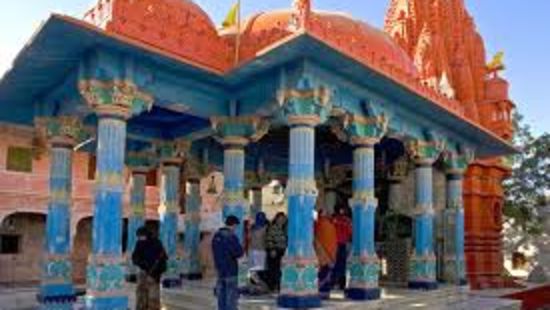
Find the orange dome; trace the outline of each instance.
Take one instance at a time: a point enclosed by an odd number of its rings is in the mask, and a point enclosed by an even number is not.
[[[329,12],[312,11],[306,27],[307,33],[361,62],[371,66],[376,65],[390,66],[412,77],[417,77],[417,70],[412,61],[406,53],[391,37],[382,31],[373,27],[366,23],[356,20],[345,14]],[[261,13],[251,18],[244,24],[241,48],[241,54],[244,60],[253,58],[256,52],[297,31],[293,29],[294,10],[280,10],[266,13]]]
[[[85,20],[92,23],[108,32],[112,32],[163,50],[197,64],[202,65],[222,71],[227,68],[231,61],[230,46],[218,36],[215,25],[209,17],[197,4],[189,0],[142,0],[138,1],[122,0],[101,0],[94,8],[86,13]]]

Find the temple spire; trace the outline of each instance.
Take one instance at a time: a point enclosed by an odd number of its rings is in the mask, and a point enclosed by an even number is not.
[[[295,25],[296,25],[298,29],[303,29],[307,27],[307,23],[308,23],[311,12],[311,0],[293,0],[293,7],[295,11],[294,15],[295,21]]]

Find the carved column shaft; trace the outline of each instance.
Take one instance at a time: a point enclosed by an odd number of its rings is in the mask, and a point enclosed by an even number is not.
[[[409,152],[416,164],[415,173],[415,195],[414,242],[414,251],[413,256],[410,261],[409,276],[409,288],[416,289],[435,289],[438,287],[436,277],[436,258],[434,252],[433,239],[434,221],[433,198],[433,170],[432,166],[440,154],[442,147],[439,143],[435,142],[416,141],[409,145]]]
[[[177,287],[181,285],[179,262],[177,255],[177,234],[179,206],[180,163],[169,161],[162,162],[162,174],[160,192],[160,205],[159,209],[160,227],[160,238],[168,255],[167,270],[163,275],[162,286],[168,288],[173,287]]]
[[[45,250],[42,273],[42,278],[39,297],[43,309],[72,309],[72,304],[76,299],[72,279],[72,266],[70,258],[70,231],[72,196],[72,155],[76,137],[66,136],[62,131],[54,133],[48,132],[57,136],[50,136],[50,177],[49,181],[50,193],[46,223],[46,231]],[[49,122],[55,122],[62,128],[68,124],[59,124],[62,120],[52,118]]]
[[[137,268],[132,264],[131,257],[137,242],[137,235],[136,237],[137,230],[145,225],[145,218],[146,208],[145,204],[146,194],[146,184],[147,174],[146,170],[133,169],[131,175],[130,186],[130,204],[131,212],[128,220],[127,243],[127,248],[126,248],[128,263],[127,277],[131,282],[135,281],[137,274]]]
[[[240,222],[236,230],[237,235],[242,244],[244,244],[244,221],[246,210],[246,202],[243,195],[244,185],[245,153],[244,149],[245,143],[230,143],[225,143],[224,158],[224,205],[222,213],[224,219],[231,215],[236,216]]]
[[[199,257],[200,228],[201,218],[201,204],[200,181],[199,179],[191,179],[188,184],[187,189],[185,224],[184,259],[183,276],[190,280],[197,280],[202,278],[202,274]]]

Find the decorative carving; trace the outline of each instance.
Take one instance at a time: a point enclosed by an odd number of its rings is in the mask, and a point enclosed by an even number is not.
[[[307,24],[308,24],[311,13],[311,0],[294,0],[293,3],[294,12],[293,17],[291,21],[291,25],[295,30],[299,29],[303,29],[307,28]]]
[[[128,118],[132,115],[138,114],[151,109],[154,101],[153,97],[146,93],[140,91],[136,85],[130,81],[117,81],[81,80],[78,85],[80,93],[90,107],[100,114],[105,114],[119,116],[124,118]]]
[[[467,170],[468,166],[474,159],[474,154],[472,150],[468,149],[461,154],[454,152],[448,151],[443,153],[443,161],[447,174],[462,174]]]
[[[87,287],[90,295],[97,297],[101,297],[105,295],[112,296],[116,296],[124,293],[125,284],[125,272],[122,257],[106,256],[96,255],[98,256],[91,256],[87,266]]]
[[[42,281],[46,284],[62,284],[71,283],[72,279],[72,265],[70,259],[67,255],[62,255],[46,254],[44,260],[42,272],[43,272]]]
[[[408,175],[410,163],[407,156],[405,155],[404,155],[395,160],[390,166],[388,170],[388,177],[390,180],[394,180],[398,181],[403,179]]]
[[[349,259],[347,268],[350,276],[349,282],[349,287],[356,288],[378,288],[378,284],[380,269],[379,260],[377,256],[375,255],[364,254],[366,255],[358,256],[354,255]]]
[[[444,149],[445,145],[444,141],[439,139],[435,139],[432,141],[425,141],[417,139],[411,139],[406,143],[407,150],[410,157],[412,159],[418,164],[428,164],[430,165],[438,159],[441,153]]]
[[[302,260],[304,261],[294,263],[287,261],[285,263],[282,271],[281,288],[281,294],[292,294],[299,291],[302,294],[316,294],[318,287],[317,268],[315,260]]]
[[[147,172],[151,169],[151,167],[155,165],[155,151],[151,149],[146,150],[138,151],[131,151],[127,152],[126,159],[126,165],[130,168],[134,170],[134,171]]]
[[[156,145],[157,154],[161,161],[165,163],[172,163],[179,164],[188,154],[189,150],[191,146],[191,142],[187,140],[183,139],[179,139],[172,141],[166,141],[158,142]]]
[[[277,95],[280,104],[283,112],[289,123],[294,124],[300,124],[314,126],[321,122],[325,122],[329,118],[332,107],[330,100],[331,96],[330,90],[322,86],[313,86],[309,77],[304,76],[299,80],[296,89],[290,89],[280,90]]]
[[[249,142],[257,142],[269,131],[270,125],[269,121],[260,117],[254,116],[236,116],[232,117],[212,117],[211,120],[212,127],[216,134],[221,139],[223,144],[228,144],[245,145]]]
[[[435,281],[436,271],[436,256],[432,253],[427,255],[414,255],[411,259],[409,263],[409,281],[422,281],[431,282]]]
[[[79,118],[74,116],[59,116],[55,117],[39,117],[35,119],[35,123],[37,135],[37,138],[42,141],[47,140],[51,143],[72,146],[79,142],[84,140],[88,135],[83,126]]]

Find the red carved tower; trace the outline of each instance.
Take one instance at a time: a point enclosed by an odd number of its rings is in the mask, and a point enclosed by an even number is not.
[[[486,65],[486,55],[483,39],[476,29],[474,21],[467,11],[463,0],[392,0],[386,16],[385,29],[409,55],[417,67],[422,82],[447,96],[454,96],[462,104],[467,118],[480,124],[507,141],[514,135],[510,115],[514,105],[508,98],[508,82],[498,76],[497,70],[502,69],[489,70]],[[503,190],[501,184],[510,171],[499,158],[474,161],[467,171],[464,184],[464,195],[466,218],[465,247],[468,277],[473,288],[502,287],[508,284],[503,280],[502,225]]]

